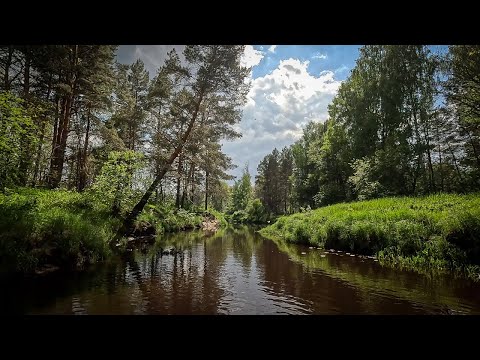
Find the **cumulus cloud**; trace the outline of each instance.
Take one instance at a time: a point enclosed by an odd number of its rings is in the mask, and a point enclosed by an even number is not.
[[[242,138],[231,142],[225,142],[223,146],[224,150],[238,166],[231,174],[236,176],[240,175],[244,164],[248,161],[252,175],[256,175],[256,168],[260,160],[275,148],[279,149],[292,143],[301,137],[303,128],[307,122],[312,121],[322,122],[326,120],[328,116],[327,107],[336,93],[341,82],[335,79],[333,71],[323,71],[316,76],[307,72],[309,62],[291,58],[283,61],[269,74],[252,80],[252,86],[248,95],[248,101],[244,108],[242,120],[237,129],[243,134]]]
[[[317,53],[313,55],[312,58],[313,59],[327,59],[327,55],[325,54],[319,53]]]
[[[258,65],[263,58],[264,57],[264,53],[262,51],[256,50],[251,45],[247,45],[245,48],[244,54],[243,55],[241,61],[242,66],[248,67],[252,67]]]
[[[270,52],[274,53],[277,46],[278,45],[271,45],[268,50]]]

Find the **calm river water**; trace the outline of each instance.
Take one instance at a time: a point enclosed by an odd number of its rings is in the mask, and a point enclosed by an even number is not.
[[[4,314],[480,314],[480,284],[447,276],[432,277],[383,267],[372,259],[366,259],[295,245],[277,244],[262,237],[249,228],[221,230],[211,236],[198,231],[165,235],[149,248],[131,252],[128,256],[115,258],[106,263],[97,265],[86,271],[74,273],[55,273],[29,280],[3,283],[0,299],[0,312]],[[174,255],[162,255],[161,249],[171,247],[180,251]]]

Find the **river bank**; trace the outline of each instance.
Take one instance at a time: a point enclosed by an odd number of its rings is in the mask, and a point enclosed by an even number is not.
[[[105,260],[116,251],[122,251],[127,246],[110,246],[115,239],[122,222],[121,216],[112,216],[110,208],[90,194],[63,190],[18,189],[5,194],[0,194],[0,267],[1,272],[35,273],[40,274],[51,272],[61,268],[81,268],[89,264]],[[226,223],[219,213],[214,214],[201,212],[195,213],[181,209],[177,210],[148,205],[135,223],[134,238],[151,235],[197,228],[201,228],[203,222],[211,232]],[[131,238],[120,239],[119,244],[127,245]]]
[[[437,271],[441,272],[450,271],[463,274],[477,280],[480,272],[480,194],[461,195],[439,194],[420,198],[406,197],[386,198],[359,202],[338,204],[279,218],[274,224],[262,229],[259,233],[268,238],[278,239],[291,243],[306,244],[327,249],[341,250],[363,255],[376,255],[380,263],[390,266],[407,268],[422,272]]]

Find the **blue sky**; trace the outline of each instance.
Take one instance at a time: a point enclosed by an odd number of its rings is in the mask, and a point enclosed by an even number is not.
[[[250,173],[255,176],[259,161],[275,148],[280,149],[291,144],[301,136],[303,128],[308,121],[325,121],[328,115],[327,108],[337,91],[342,81],[346,79],[354,66],[360,46],[356,45],[323,46],[311,45],[247,45],[243,59],[245,65],[252,66],[251,79],[251,88],[243,113],[242,121],[236,127],[243,135],[241,139],[222,143],[223,150],[238,167],[230,172],[235,176],[240,175],[245,163],[249,164]],[[143,60],[152,77],[164,62],[167,52],[174,48],[181,54],[185,46],[161,45],[125,45],[118,48],[117,61],[130,64],[138,58]]]
[[[253,68],[253,79],[270,73],[279,65],[281,60],[291,58],[295,58],[302,61],[309,60],[310,63],[307,69],[312,74],[319,73],[324,70],[335,70],[339,80],[343,80],[348,76],[349,70],[354,67],[360,46],[356,45],[322,45],[276,45],[273,52],[267,50],[272,46],[270,45],[253,45],[253,48],[261,51],[266,49],[266,55],[258,65]]]

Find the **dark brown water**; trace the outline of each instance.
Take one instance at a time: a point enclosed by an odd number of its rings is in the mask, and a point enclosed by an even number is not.
[[[221,230],[211,237],[199,232],[183,233],[166,236],[148,250],[134,252],[123,258],[118,258],[84,272],[71,274],[53,274],[32,280],[17,281],[2,285],[0,308],[2,313],[51,314],[480,314],[480,284],[445,276],[432,277],[386,268],[371,260],[340,254],[327,254],[322,250],[275,243],[260,236],[249,228],[234,230]],[[174,246],[182,251],[175,255],[161,255],[160,247]]]

